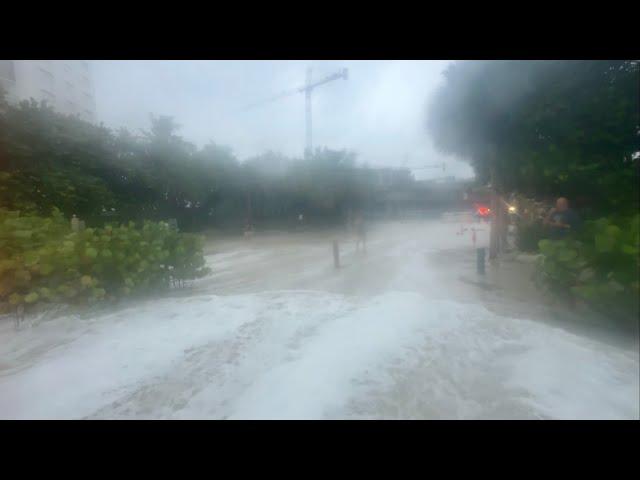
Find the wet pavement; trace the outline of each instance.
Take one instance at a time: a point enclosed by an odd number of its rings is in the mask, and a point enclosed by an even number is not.
[[[533,264],[503,259],[487,264],[484,276],[476,273],[476,248],[488,245],[488,227],[458,216],[444,220],[387,222],[369,225],[366,252],[356,251],[354,237],[346,230],[285,233],[259,233],[254,238],[219,238],[210,240],[205,254],[213,273],[162,299],[152,299],[89,318],[60,317],[23,332],[1,331],[0,418],[413,418],[436,419],[639,418],[639,366],[637,337],[613,333],[605,324],[581,320],[579,315],[554,306],[532,285]],[[332,242],[340,244],[340,268],[334,268]],[[474,244],[470,228],[478,228]]]

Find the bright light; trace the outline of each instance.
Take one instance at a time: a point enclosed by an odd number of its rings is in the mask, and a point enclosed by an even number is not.
[[[516,207],[514,206],[510,206],[509,205],[508,210],[511,213],[515,213],[516,211]]]
[[[491,211],[490,208],[487,207],[483,205],[478,205],[476,208],[477,213],[481,216],[483,217],[488,216]]]

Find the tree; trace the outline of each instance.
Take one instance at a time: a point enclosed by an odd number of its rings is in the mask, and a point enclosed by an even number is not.
[[[244,220],[250,198],[256,221],[265,222],[293,221],[301,211],[309,218],[330,222],[338,221],[348,207],[374,200],[375,177],[372,172],[356,166],[356,156],[353,152],[319,149],[308,159],[290,158],[276,152],[267,152],[240,163],[230,148],[212,142],[199,149],[179,136],[180,125],[170,116],[150,116],[150,129],[139,135],[123,128],[113,131],[101,125],[93,125],[74,117],[58,114],[45,104],[31,100],[17,105],[7,105],[0,112],[0,174],[0,207],[11,210],[31,211],[45,217],[55,206],[68,218],[75,214],[92,226],[136,220],[166,220],[174,217],[182,230],[201,230],[213,225],[238,224]]]
[[[439,149],[469,159],[482,182],[488,180],[493,170],[493,185],[508,190],[516,190],[537,196],[566,195],[604,212],[616,209],[632,210],[637,208],[637,162],[631,158],[639,149],[638,103],[639,70],[637,61],[475,61],[454,63],[445,73],[445,81],[433,98],[428,113],[427,127]]]

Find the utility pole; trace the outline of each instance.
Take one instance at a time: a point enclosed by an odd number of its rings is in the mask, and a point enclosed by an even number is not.
[[[496,178],[495,171],[495,166],[492,164],[490,168],[491,170],[490,176],[491,180],[491,198],[490,207],[491,211],[490,224],[490,235],[489,258],[494,260],[497,256],[499,247],[498,246],[499,239],[498,234],[498,223],[499,221],[497,193],[495,187],[495,182]]]
[[[494,146],[490,146],[489,151],[489,159],[491,194],[491,205],[490,203],[491,214],[489,256],[491,260],[497,258],[500,248],[501,231],[503,222],[502,207],[502,203],[499,190],[501,183],[497,169],[497,153]]]

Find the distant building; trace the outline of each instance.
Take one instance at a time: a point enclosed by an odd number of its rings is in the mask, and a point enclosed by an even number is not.
[[[465,208],[466,203],[470,200],[470,193],[471,187],[474,181],[470,179],[459,179],[449,176],[449,177],[430,179],[417,182],[421,197],[428,208]]]
[[[7,93],[7,99],[13,103],[32,98],[38,101],[44,100],[58,112],[76,116],[84,120],[92,122],[96,120],[94,91],[89,62],[85,60],[0,60],[0,83]]]
[[[405,168],[379,168],[371,170],[375,176],[377,186],[386,189],[393,189],[402,188],[412,184],[413,179],[411,171]]]

